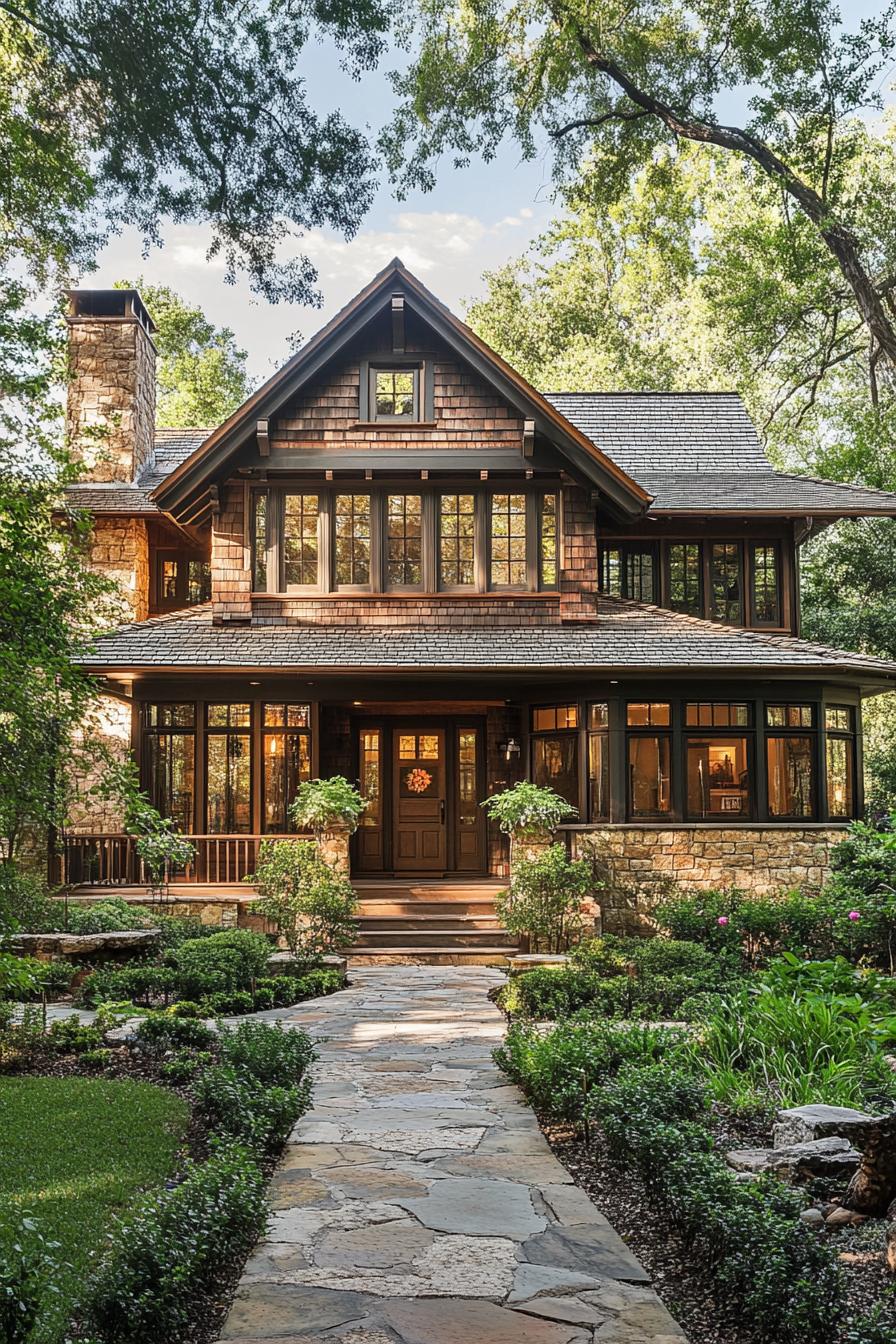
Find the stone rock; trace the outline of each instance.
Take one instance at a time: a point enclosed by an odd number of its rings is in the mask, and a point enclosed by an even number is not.
[[[476,1302],[457,1299],[442,1299],[438,1301],[419,1300],[411,1302],[392,1301],[383,1307],[381,1314],[384,1323],[395,1331],[402,1344],[469,1344],[474,1341],[490,1344],[583,1344],[592,1337],[578,1327],[539,1320],[484,1302]]]
[[[750,1149],[732,1150],[726,1156],[727,1163],[735,1170],[752,1176],[767,1172],[771,1172],[787,1180],[796,1182],[813,1177],[851,1175],[859,1165],[860,1155],[844,1138],[831,1137],[774,1149]]]
[[[568,1324],[594,1327],[605,1323],[608,1317],[592,1305],[573,1296],[557,1297],[545,1296],[516,1305],[515,1309],[526,1314]]]
[[[16,934],[9,939],[12,950],[22,955],[77,959],[89,957],[100,959],[107,955],[143,951],[155,944],[161,935],[159,927],[149,929],[89,934]]]
[[[858,1226],[866,1221],[866,1216],[842,1207],[837,1207],[826,1217],[825,1224],[826,1228],[835,1228],[847,1226]]]
[[[137,1032],[143,1020],[142,1016],[128,1019],[117,1027],[111,1028],[104,1033],[104,1041],[110,1045],[129,1044],[136,1039]]]
[[[427,1227],[439,1231],[488,1236],[503,1236],[521,1241],[545,1228],[547,1219],[535,1213],[528,1187],[512,1181],[445,1177],[433,1182],[426,1198],[408,1199],[400,1198],[395,1201]]]
[[[628,1247],[609,1225],[577,1225],[573,1227],[553,1226],[525,1242],[521,1249],[522,1256],[530,1263],[571,1270],[600,1277],[612,1278],[631,1283],[648,1283],[649,1276]]]
[[[327,1290],[295,1285],[268,1283],[255,1283],[239,1290],[230,1311],[220,1338],[224,1340],[254,1339],[261,1340],[284,1340],[293,1335],[299,1337],[342,1325],[361,1321],[367,1314],[368,1299],[358,1292]]]
[[[824,1216],[819,1208],[812,1207],[802,1211],[799,1216],[801,1221],[807,1225],[812,1226],[819,1227],[823,1225],[825,1220]]]
[[[778,1122],[773,1129],[773,1145],[776,1150],[829,1137],[838,1137],[853,1140],[861,1137],[867,1124],[875,1119],[871,1115],[851,1108],[817,1104],[812,1104],[777,1111]]]
[[[603,1281],[595,1276],[552,1266],[524,1263],[517,1265],[512,1289],[507,1298],[508,1305],[515,1305],[545,1295],[553,1296],[599,1288]]]
[[[508,959],[508,974],[513,977],[539,967],[564,967],[569,961],[569,956],[562,954],[518,954]]]
[[[272,954],[268,961],[268,969],[272,975],[276,975],[286,973],[287,969],[296,965],[296,959],[289,951],[282,951]],[[337,955],[325,955],[315,960],[315,965],[327,969],[336,970],[345,975],[347,967],[347,958]]]

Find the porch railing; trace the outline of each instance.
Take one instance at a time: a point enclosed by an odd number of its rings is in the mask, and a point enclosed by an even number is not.
[[[122,834],[82,834],[65,836],[58,864],[58,882],[67,887],[90,885],[113,886],[150,885],[150,875],[136,853],[134,836]],[[263,841],[298,837],[279,835],[216,834],[186,836],[196,849],[195,859],[189,864],[169,871],[168,882],[192,884],[236,884],[255,871],[259,847]]]

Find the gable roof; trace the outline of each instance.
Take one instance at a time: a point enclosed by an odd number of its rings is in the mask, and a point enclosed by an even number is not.
[[[589,393],[545,393],[547,399],[653,496],[650,514],[755,512],[838,517],[896,514],[896,494],[871,488],[776,471],[769,461],[738,393]]]
[[[526,418],[534,419],[537,431],[555,444],[575,469],[598,486],[614,513],[631,520],[646,510],[651,497],[583,431],[573,424],[530,384],[436,298],[396,257],[294,356],[193,451],[152,492],[153,501],[176,517],[196,517],[203,507],[213,479],[253,432],[258,418],[269,418],[359,333],[395,292],[402,292],[409,307]]]
[[[433,672],[458,673],[562,671],[588,671],[609,676],[619,672],[724,674],[750,673],[828,676],[842,674],[877,685],[896,682],[896,664],[867,654],[839,650],[793,637],[727,626],[646,604],[600,595],[595,624],[438,628],[261,624],[236,627],[213,624],[211,604],[125,626],[99,639],[80,661],[94,671],[155,669],[308,671],[342,673],[376,671],[383,674]]]

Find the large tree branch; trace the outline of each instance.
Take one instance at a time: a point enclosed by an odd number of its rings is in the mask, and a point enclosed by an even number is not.
[[[552,138],[559,139],[578,129],[593,129],[605,124],[614,120],[633,121],[652,115],[645,109],[634,109],[616,108],[594,118],[582,118],[571,121],[549,132]]]
[[[852,232],[836,219],[821,196],[805,182],[765,143],[743,128],[719,124],[681,113],[661,98],[640,87],[613,58],[596,47],[586,32],[576,24],[575,33],[580,48],[589,66],[614,82],[633,104],[656,118],[677,136],[742,154],[756,163],[794,199],[817,228],[826,245],[834,257],[854,296],[860,313],[876,345],[896,377],[896,329],[887,314],[876,289],[862,262],[857,241]],[[562,12],[558,12],[558,20],[562,22]]]
[[[52,41],[89,55],[93,54],[90,45],[73,37],[70,33],[43,23],[34,16],[12,4],[7,0],[0,0],[0,10],[9,14],[12,18],[25,25]]]

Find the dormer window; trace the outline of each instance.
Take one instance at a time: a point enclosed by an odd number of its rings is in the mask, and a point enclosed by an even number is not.
[[[419,368],[371,368],[371,403],[374,419],[378,421],[419,420]]]

